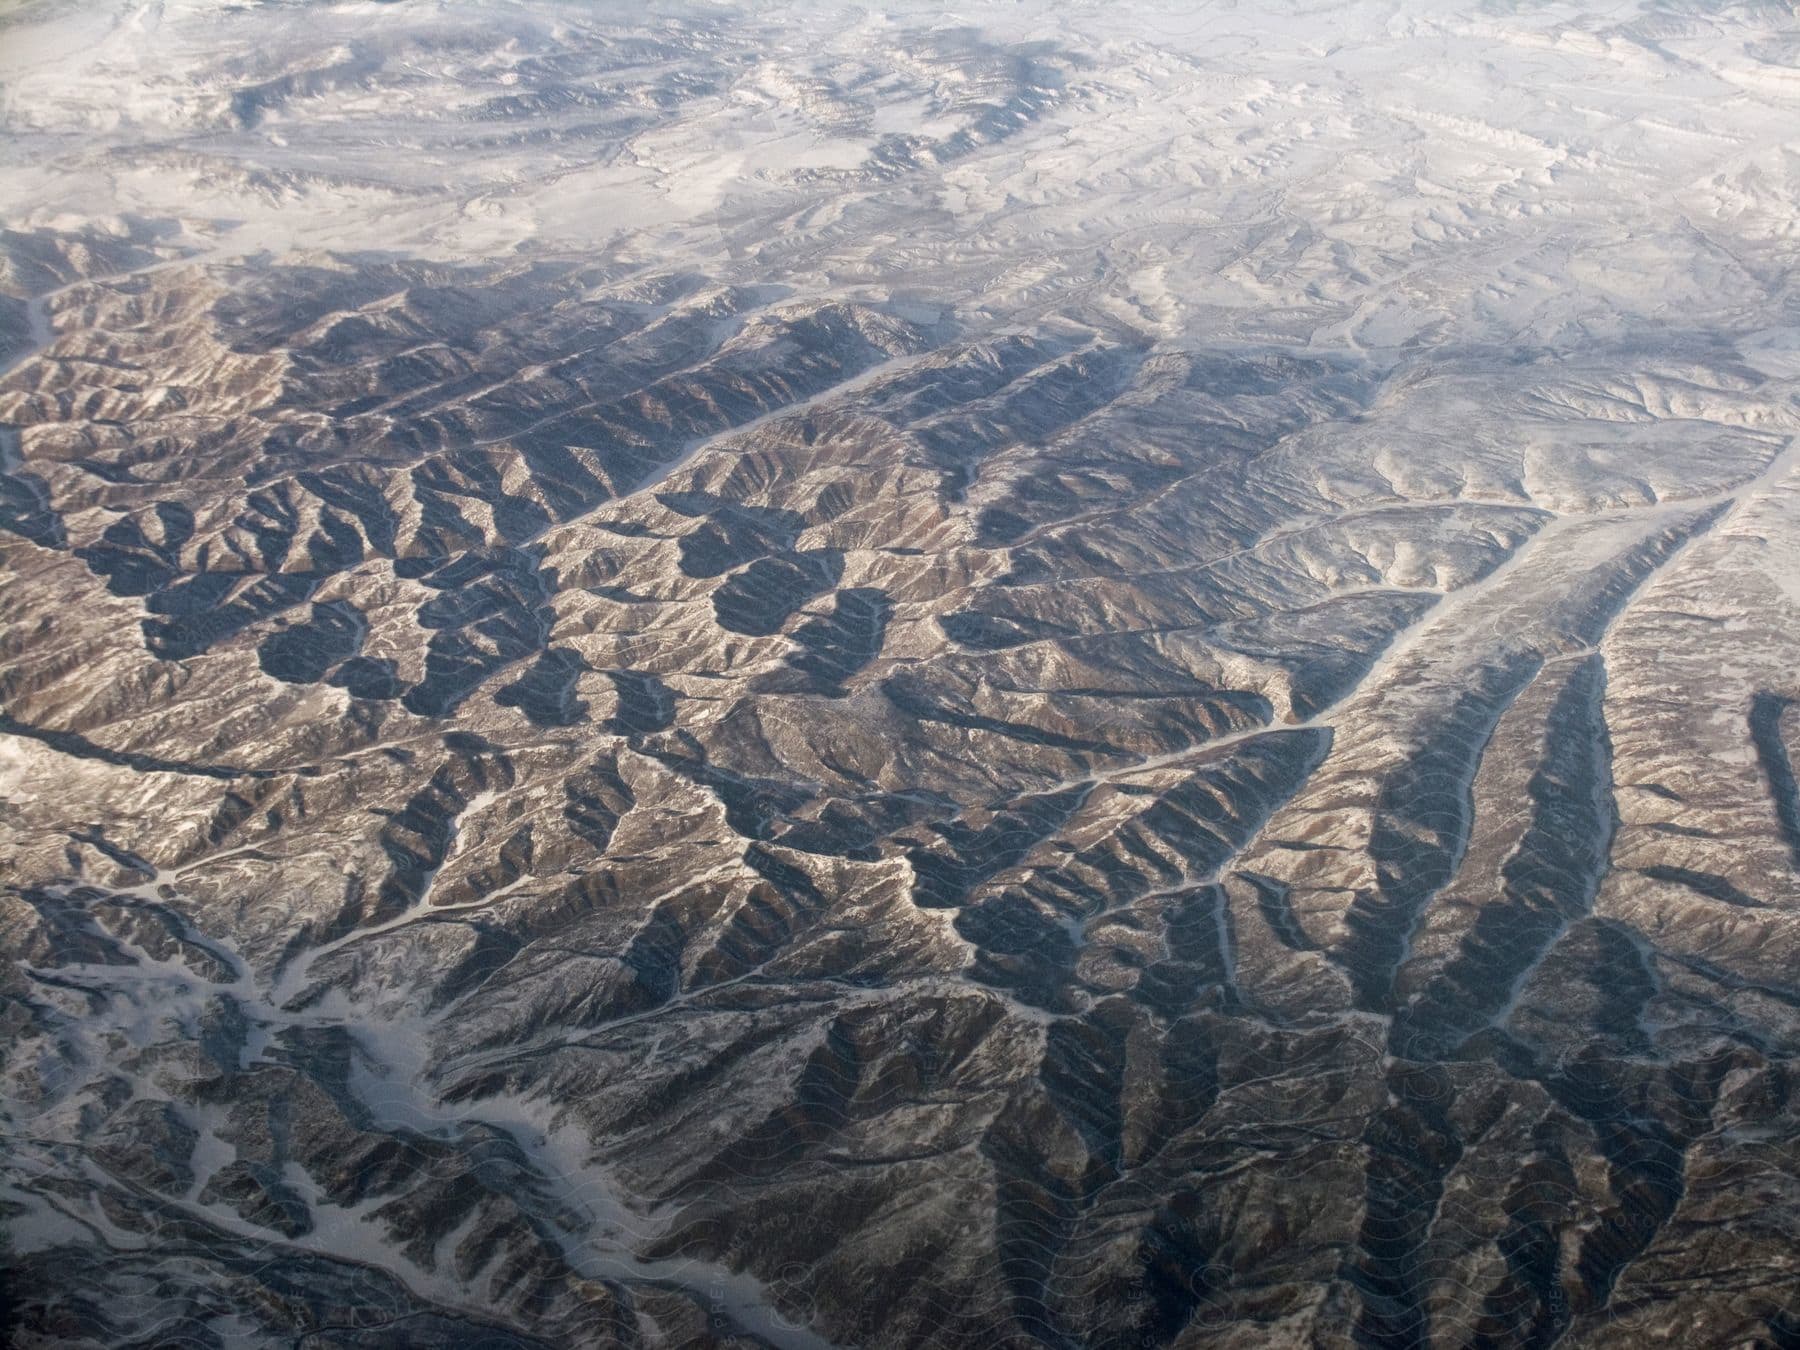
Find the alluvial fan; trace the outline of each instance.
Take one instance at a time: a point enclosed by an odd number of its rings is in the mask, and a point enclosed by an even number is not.
[[[1300,0],[722,5],[545,0],[17,0],[0,11],[0,1335],[18,1346],[1535,1347],[1800,1346],[1800,157],[1800,20],[1789,5],[1698,0]]]

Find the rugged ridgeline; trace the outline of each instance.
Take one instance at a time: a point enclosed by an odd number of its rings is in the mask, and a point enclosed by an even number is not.
[[[9,230],[0,280],[0,847],[0,1313],[20,1344],[1522,1347],[1800,1344],[1800,981],[1800,454],[1800,364],[1756,323],[1572,330],[1549,342],[1376,341],[1373,309],[1333,336],[1328,289],[1297,303],[1318,340],[1211,340],[1122,307],[1084,249],[1033,257],[907,231],[921,178],[974,195],[1020,139],[1050,145],[1122,76],[1079,50],[949,33],[916,42],[928,92],[903,134],[869,112],[914,97],[900,76],[780,85],[786,106],[869,133],[860,167],[802,166],[782,181],[830,219],[755,213],[677,249],[234,251],[189,220]],[[532,145],[667,136],[691,108],[774,77],[677,27],[529,56],[478,119]],[[428,78],[372,37],[307,68],[237,69],[195,112],[211,155],[265,123],[298,140],[310,106]],[[1321,246],[1345,278],[1366,260],[1295,229],[1285,263],[1261,223],[1237,263],[1270,282]],[[1740,287],[1776,287],[1780,250],[1741,261]],[[851,277],[837,288],[793,284],[802,265]]]

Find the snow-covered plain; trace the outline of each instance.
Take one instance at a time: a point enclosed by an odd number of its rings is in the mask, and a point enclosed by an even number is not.
[[[1791,262],[1799,182],[1792,126],[1800,57],[1779,5],[1285,3],[850,7],[824,4],[713,7],[527,4],[61,5],[42,0],[12,7],[0,56],[7,219],[15,226],[131,215],[178,220],[225,255],[289,248],[387,248],[439,259],[598,247],[621,259],[720,263],[812,296],[913,288],[1002,314],[1082,301],[1155,336],[1393,350],[1419,343],[1550,344],[1640,337],[1644,328],[1740,328],[1770,310],[1769,278]],[[980,42],[1026,44],[1033,56],[960,60]],[[949,160],[924,175],[888,172],[894,157]],[[1009,59],[1037,64],[997,97]]]

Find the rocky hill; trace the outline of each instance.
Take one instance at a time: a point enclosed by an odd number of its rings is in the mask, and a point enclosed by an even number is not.
[[[734,7],[31,0],[0,22],[0,1322],[19,1346],[1727,1347],[1800,1345],[1800,349],[1796,320],[1800,21],[1782,4],[1172,3]]]

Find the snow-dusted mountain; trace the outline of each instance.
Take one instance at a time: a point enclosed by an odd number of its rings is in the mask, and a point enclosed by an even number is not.
[[[1786,1346],[1800,1344],[1800,786],[1800,14],[1777,3],[1397,1],[833,4],[21,2],[0,9],[0,1326],[20,1346]]]

